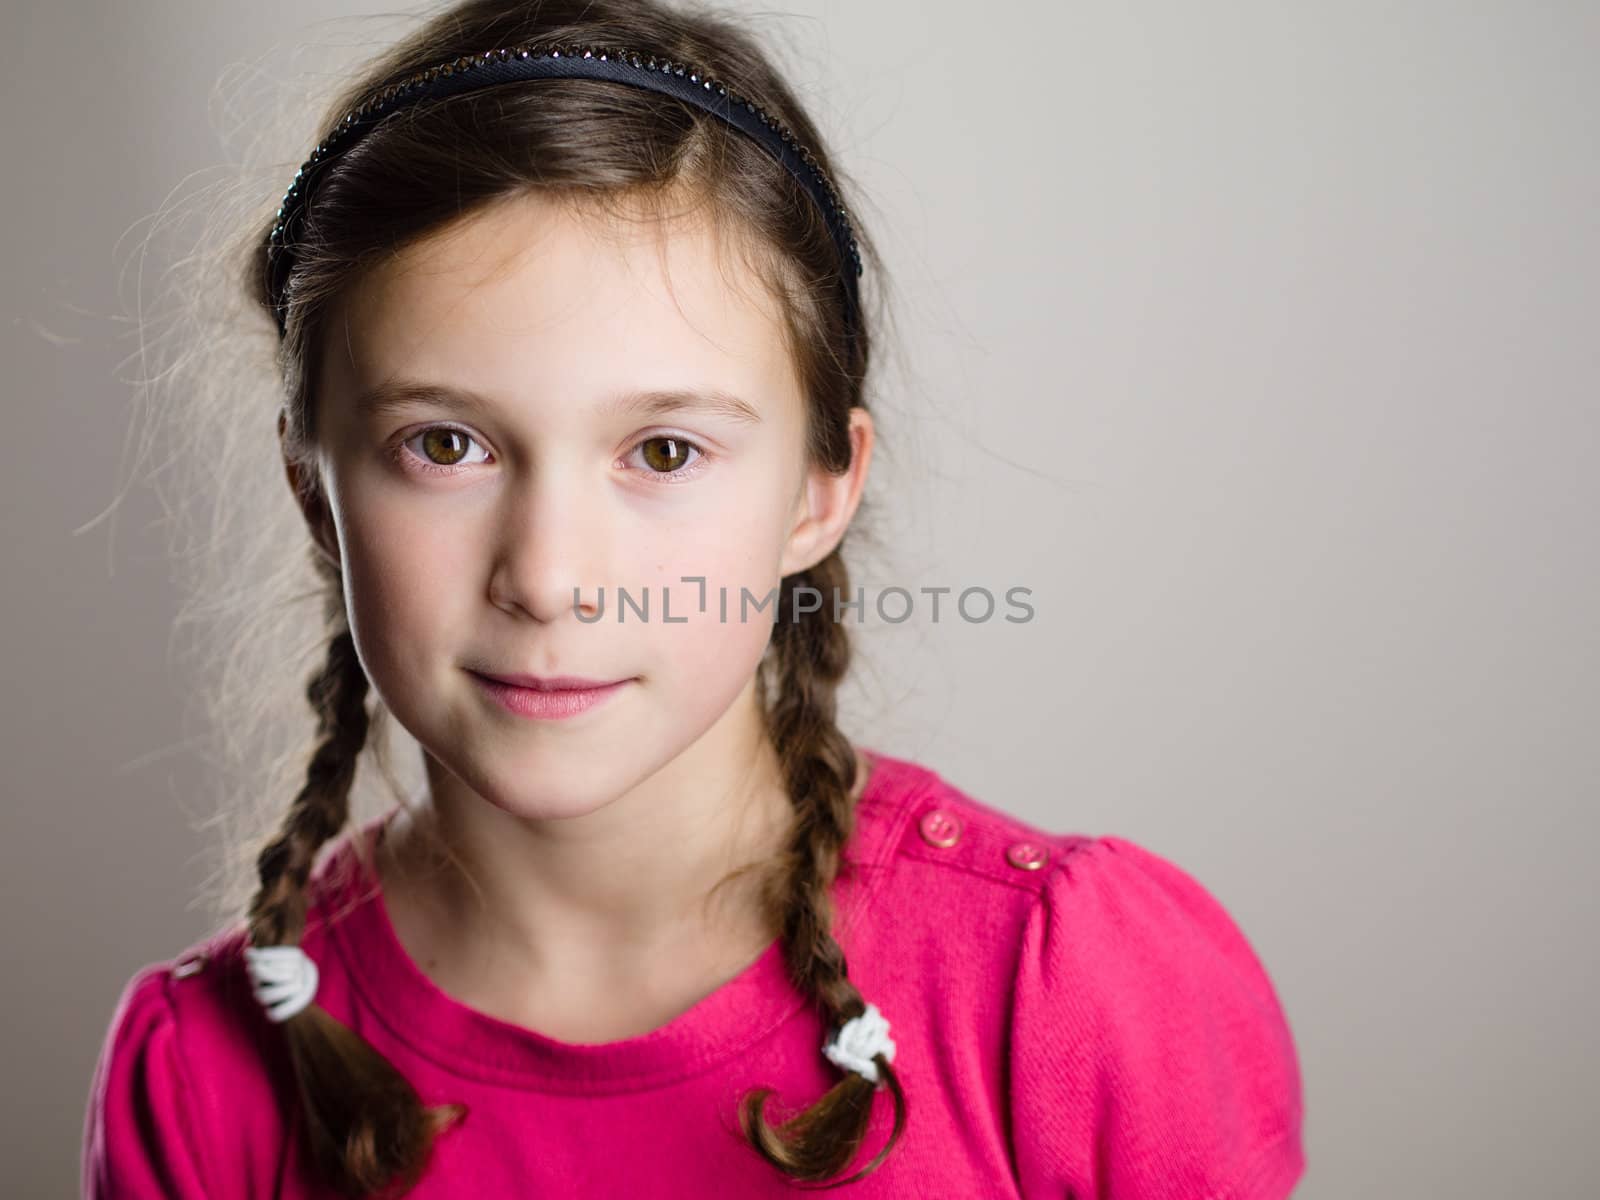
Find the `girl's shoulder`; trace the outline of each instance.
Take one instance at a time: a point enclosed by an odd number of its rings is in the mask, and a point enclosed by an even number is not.
[[[80,1163],[82,1191],[86,1198],[157,1195],[185,1200],[224,1194],[262,1195],[281,1168],[275,1152],[286,1141],[282,1098],[290,1070],[281,1036],[276,1038],[251,990],[242,951],[248,939],[243,921],[205,936],[170,958],[148,963],[135,970],[117,997],[92,1076]]]
[[[971,899],[989,892],[991,902],[1020,912],[1034,937],[1063,932],[1051,926],[1069,918],[1078,938],[1129,934],[1136,929],[1148,937],[1171,940],[1173,952],[1212,950],[1249,967],[1258,987],[1270,986],[1237,922],[1207,886],[1182,865],[1139,841],[1125,836],[1045,828],[996,802],[979,799],[929,766],[907,759],[876,755],[892,784],[879,793],[888,797],[881,844],[859,855],[872,866],[898,865],[910,886],[900,889],[924,898],[949,892],[967,893]],[[1005,900],[1006,892],[1022,893],[1019,899]]]
[[[1210,889],[1185,867],[1141,842],[1125,836],[1051,830],[962,790],[930,767],[904,759],[884,759],[898,783],[889,832],[873,866],[894,866],[900,877],[894,886],[879,885],[874,901],[935,914],[948,924],[953,912],[992,924],[995,911],[1012,913],[1013,948],[1036,984],[1090,970],[1102,980],[1114,974],[1119,996],[1138,986],[1163,996],[1180,975],[1237,988],[1266,1012],[1278,1010],[1273,984],[1241,925]]]
[[[897,759],[892,771],[907,784],[899,793],[865,932],[859,944],[895,958],[896,972],[935,976],[941,1006],[960,1009],[970,1027],[999,1012],[1000,1026],[981,1049],[1004,1062],[1017,1163],[1025,1194],[1282,1197],[1303,1171],[1301,1076],[1291,1029],[1271,978],[1239,922],[1193,873],[1138,841],[1118,835],[1052,831],[971,795],[926,766]]]
[[[952,937],[999,939],[1028,960],[1038,984],[1052,976],[1092,970],[1101,978],[1119,970],[1122,995],[1135,986],[1164,995],[1180,975],[1224,978],[1268,1012],[1277,1010],[1271,979],[1238,921],[1203,882],[1176,861],[1127,836],[1052,830],[988,801],[980,800],[923,763],[879,755],[890,785],[875,790],[882,805],[874,822],[883,832],[866,838],[857,858],[873,877],[871,908],[902,922],[937,922]]]

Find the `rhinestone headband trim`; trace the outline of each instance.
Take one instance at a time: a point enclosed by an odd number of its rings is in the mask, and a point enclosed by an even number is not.
[[[553,78],[593,78],[625,83],[674,96],[726,121],[765,147],[805,189],[823,213],[846,269],[841,272],[846,296],[846,321],[854,334],[858,297],[856,279],[864,271],[849,215],[814,155],[787,126],[695,66],[646,53],[608,46],[529,44],[461,57],[416,73],[382,90],[343,118],[296,173],[284,197],[267,240],[268,286],[280,338],[286,333],[287,306],[284,291],[292,264],[292,248],[306,218],[308,190],[321,169],[391,112],[407,103],[469,92],[504,83]]]

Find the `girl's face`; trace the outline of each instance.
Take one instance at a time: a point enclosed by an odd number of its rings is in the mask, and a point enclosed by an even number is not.
[[[806,412],[773,301],[756,282],[730,283],[740,260],[702,225],[617,227],[532,196],[505,203],[371,268],[330,313],[313,393],[326,513],[306,511],[321,544],[339,559],[355,644],[373,687],[397,719],[447,771],[496,806],[524,817],[575,816],[674,766],[685,784],[707,765],[750,750],[757,730],[753,676],[770,638],[779,579],[827,556],[854,512],[870,455],[871,425],[864,410],[854,410],[857,467],[840,479],[809,467],[804,453]],[[505,711],[474,672],[629,680],[603,703],[568,719],[531,719]],[[619,587],[634,603],[619,611]]]

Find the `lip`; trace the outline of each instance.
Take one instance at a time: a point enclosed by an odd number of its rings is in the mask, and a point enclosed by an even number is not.
[[[542,677],[534,675],[491,673],[473,672],[484,678],[512,686],[541,691],[572,690],[591,690],[605,687],[628,680],[608,680],[574,676],[558,676]]]
[[[505,710],[519,716],[545,720],[565,719],[576,716],[606,702],[632,682],[632,678],[608,682],[569,676],[548,677],[487,675],[473,671],[472,675],[484,692]],[[507,680],[533,679],[541,686],[528,686]]]

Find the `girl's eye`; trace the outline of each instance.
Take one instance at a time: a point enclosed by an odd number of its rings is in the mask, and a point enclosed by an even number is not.
[[[675,434],[651,436],[640,442],[636,448],[644,462],[648,472],[658,480],[673,481],[697,473],[707,456],[697,445]]]
[[[467,447],[478,443],[465,431],[452,426],[433,426],[421,430],[396,444],[393,457],[406,460],[407,468],[427,473],[448,475],[458,473],[466,459]],[[654,480],[671,482],[697,474],[708,455],[698,445],[675,434],[650,436],[636,445],[635,451],[643,460],[646,471]],[[419,450],[408,450],[412,443],[420,443]]]
[[[415,468],[428,473],[454,474],[465,456],[467,444],[477,444],[465,431],[449,426],[434,426],[420,431],[398,443],[395,452],[397,459],[412,442],[422,441],[420,454],[414,451],[405,456],[415,461]]]

